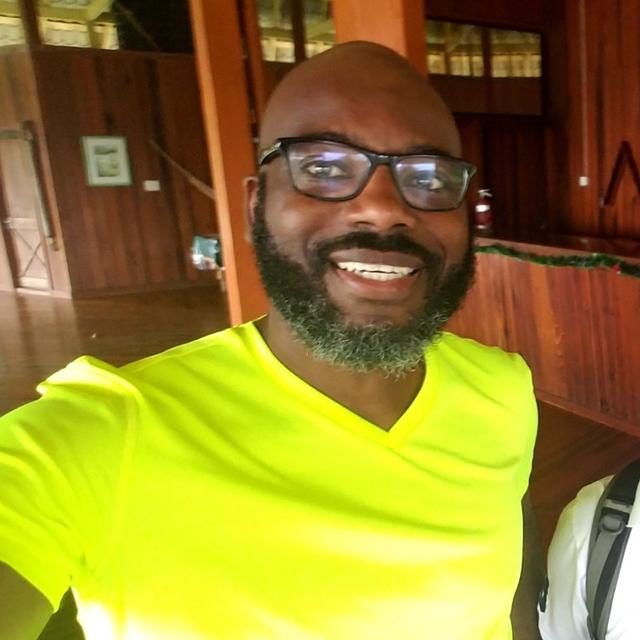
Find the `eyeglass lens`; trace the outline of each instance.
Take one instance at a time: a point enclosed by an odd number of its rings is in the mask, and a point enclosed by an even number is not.
[[[348,199],[355,196],[363,189],[372,169],[372,161],[366,154],[347,145],[324,141],[292,142],[285,150],[293,184],[298,191],[313,197],[330,200]],[[396,185],[402,196],[409,205],[423,210],[446,210],[458,207],[465,193],[470,175],[468,165],[462,161],[444,156],[408,155],[392,159],[391,167]]]

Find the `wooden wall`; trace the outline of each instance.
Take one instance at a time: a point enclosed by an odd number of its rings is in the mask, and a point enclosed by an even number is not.
[[[531,78],[512,79],[460,78],[434,75],[431,80],[454,112],[460,130],[465,157],[478,166],[479,171],[472,184],[468,200],[471,209],[475,203],[477,188],[489,188],[495,196],[492,202],[495,234],[501,237],[518,238],[537,234],[553,225],[549,218],[549,195],[546,171],[550,130],[545,114],[543,83]],[[471,0],[425,0],[427,18],[465,22],[543,32],[543,46],[549,25],[546,16],[546,0],[518,3],[502,0],[488,0],[482,3]]]
[[[0,129],[20,130],[25,121],[32,122],[37,138],[37,147],[42,178],[43,195],[52,217],[54,235],[57,243],[45,247],[52,281],[51,285],[53,292],[64,295],[68,294],[70,287],[63,241],[59,224],[51,175],[51,169],[46,150],[46,142],[38,99],[36,81],[31,57],[25,47],[0,47]],[[14,285],[9,262],[11,258],[11,247],[7,236],[0,231],[0,289],[12,290]],[[3,172],[21,170],[15,167],[2,167]]]
[[[464,306],[448,326],[457,333],[522,354],[532,369],[538,397],[592,419],[637,435],[640,427],[640,343],[637,338],[638,314],[640,307],[640,281],[608,270],[542,266],[502,256],[482,254],[478,256],[478,278]],[[514,244],[515,248],[538,253],[568,252],[548,248]]]
[[[515,28],[539,30],[545,25],[545,0],[529,0],[525,2],[515,2],[511,0],[484,0],[480,2],[476,0],[425,0],[426,15],[435,18],[482,23],[498,26],[506,26]]]
[[[34,61],[61,224],[66,246],[73,296],[183,285],[207,278],[190,266],[189,249],[193,235],[214,232],[216,227],[212,202],[192,187],[165,162],[149,144],[153,139],[182,165],[204,182],[208,182],[209,170],[193,56],[188,55],[121,52],[44,47],[34,51]],[[86,183],[80,138],[87,135],[121,135],[127,138],[133,181],[129,187],[89,187]],[[142,186],[144,180],[160,180],[161,192],[145,192]]]
[[[566,0],[551,8],[564,28],[550,32],[550,46],[556,51],[553,62],[557,67],[558,82],[553,86],[549,98],[558,134],[555,149],[559,165],[557,194],[564,187],[569,197],[558,202],[559,229],[564,232],[605,237],[623,237],[640,239],[640,174],[637,168],[640,164],[640,42],[637,37],[640,20],[640,0],[619,0],[612,2],[605,0]],[[577,182],[582,174],[589,178],[589,186],[581,187]]]
[[[543,82],[538,78],[485,78],[439,75],[434,74],[430,78],[431,82],[441,95],[449,107],[453,112],[471,114],[476,113],[483,114],[542,115],[542,88]]]
[[[547,129],[543,119],[514,116],[474,116],[459,114],[456,118],[462,141],[464,156],[478,167],[478,171],[471,184],[468,200],[469,210],[473,210],[478,189],[489,188],[494,195],[492,206],[494,221],[494,232],[497,237],[518,238],[535,236],[549,227],[545,166],[546,158],[545,136]]]
[[[0,229],[0,291],[10,291],[14,289],[14,282],[12,274],[12,270],[10,260],[10,251],[11,251],[8,239],[2,229]],[[5,219],[6,215],[4,209],[4,203],[2,200],[2,193],[0,193],[0,218]]]

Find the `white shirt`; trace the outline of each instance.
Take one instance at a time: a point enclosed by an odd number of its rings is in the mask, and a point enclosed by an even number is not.
[[[567,505],[560,516],[548,553],[548,568],[549,588],[546,611],[539,612],[540,631],[544,640],[590,640],[587,624],[586,589],[586,567],[591,528],[597,504],[612,475],[584,487],[572,502]],[[640,486],[628,526],[636,528],[630,533],[612,605],[606,640],[640,640]]]

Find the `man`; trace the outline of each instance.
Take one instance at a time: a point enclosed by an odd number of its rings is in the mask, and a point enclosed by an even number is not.
[[[522,563],[522,500],[527,484],[535,435],[535,406],[528,369],[519,357],[438,332],[468,289],[474,271],[463,198],[474,168],[462,160],[454,121],[438,96],[402,58],[377,44],[355,43],[336,47],[293,70],[274,93],[264,118],[258,176],[246,182],[253,245],[272,308],[266,317],[119,369],[88,359],[78,360],[41,386],[45,398],[9,416],[0,430],[0,560],[7,565],[0,576],[0,613],[0,637],[33,638],[69,584],[73,585],[87,639],[392,639],[505,640],[511,637],[509,614]],[[535,637],[535,573],[525,569],[514,614],[517,640]]]
[[[612,477],[607,476],[582,488],[572,502],[565,507],[558,521],[548,553],[548,568],[549,586],[540,616],[540,629],[545,640],[593,640],[588,623],[587,590],[587,564],[595,512],[599,502]],[[640,608],[637,601],[639,582],[637,570],[640,565],[640,539],[637,534],[640,523],[640,490],[637,490],[635,502],[630,512],[627,526],[631,529],[622,555],[623,559],[617,576],[611,566],[605,565],[598,574],[607,585],[612,581],[616,585],[608,608],[603,594],[596,589],[592,612],[609,610],[608,621],[603,613],[595,617],[603,621],[598,625],[592,620],[595,640],[634,640],[640,637]],[[599,583],[594,578],[594,587]]]

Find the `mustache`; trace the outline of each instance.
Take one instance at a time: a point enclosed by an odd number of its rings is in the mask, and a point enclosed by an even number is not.
[[[443,262],[439,255],[418,244],[402,234],[380,235],[370,231],[355,231],[341,236],[317,243],[313,249],[313,262],[317,265],[329,263],[329,257],[335,250],[350,249],[368,249],[382,251],[392,251],[410,254],[419,257],[424,263],[426,267],[437,267]]]

